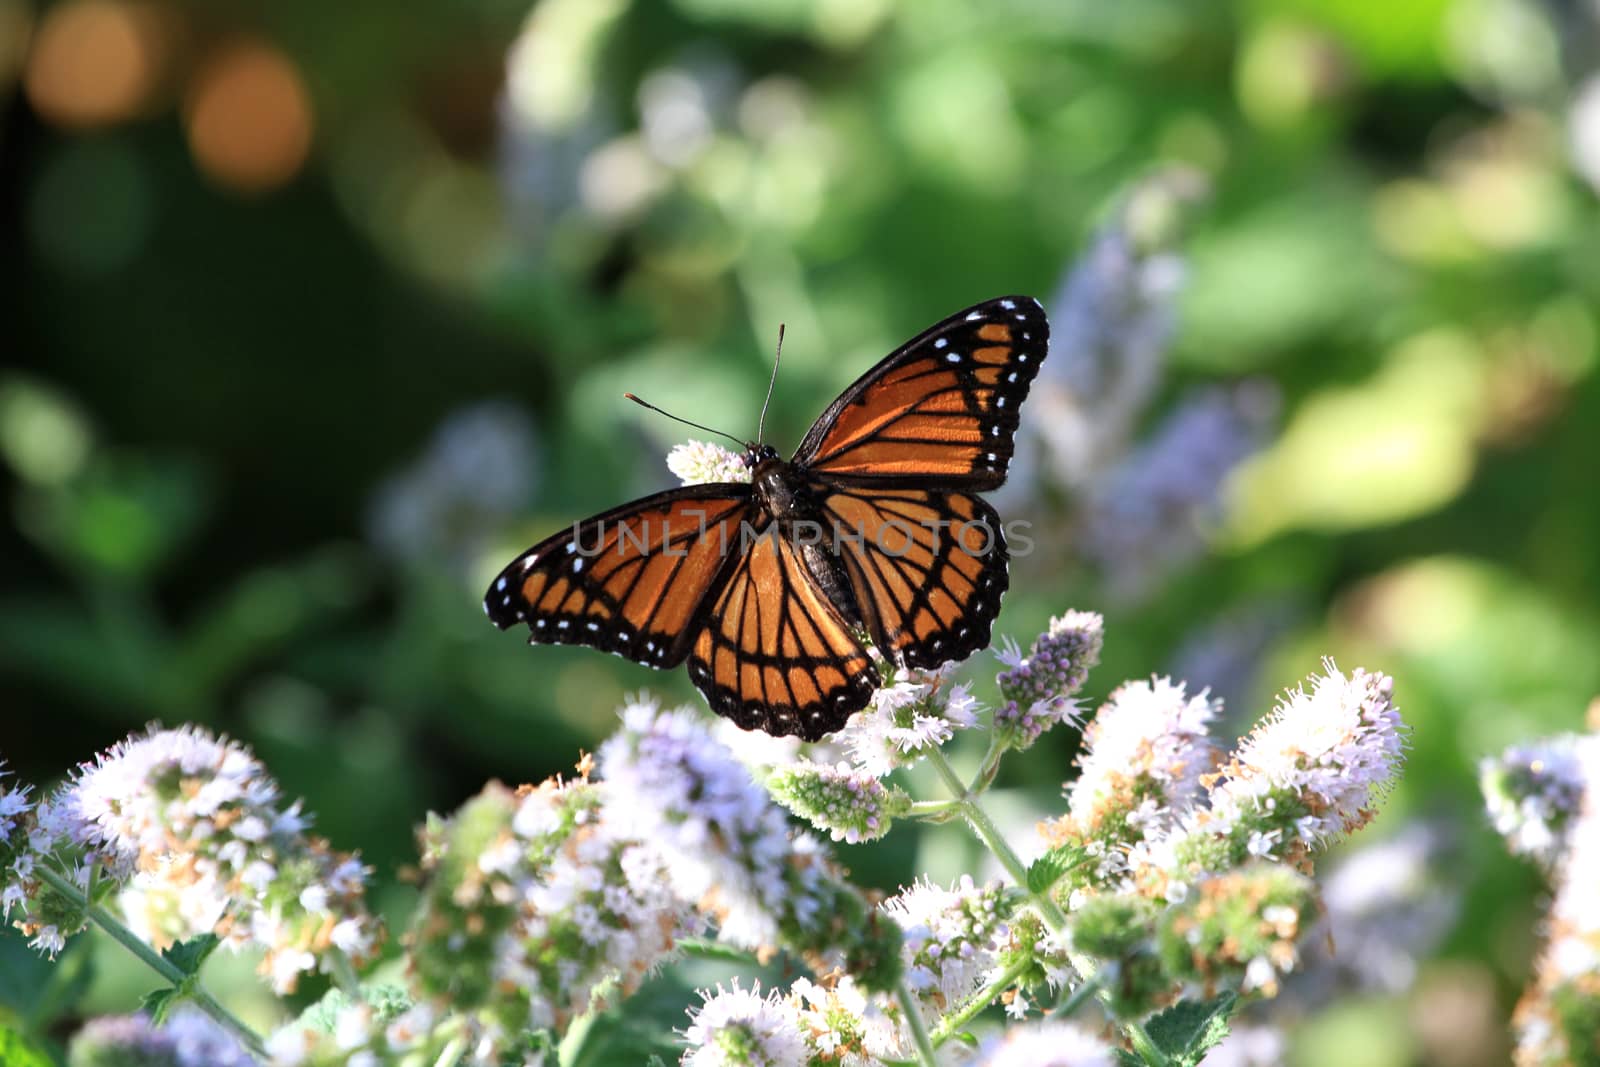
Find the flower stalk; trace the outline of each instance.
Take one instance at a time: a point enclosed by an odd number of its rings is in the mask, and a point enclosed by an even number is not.
[[[174,988],[183,990],[186,998],[207,1015],[234,1034],[249,1051],[260,1059],[268,1058],[265,1045],[258,1034],[207,992],[198,982],[142,940],[124,924],[102,906],[94,904],[73,882],[41,862],[33,872],[53,890],[84,910],[90,921],[97,925],[139,960],[158,974]]]

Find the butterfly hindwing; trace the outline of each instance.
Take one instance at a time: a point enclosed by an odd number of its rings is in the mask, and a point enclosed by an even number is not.
[[[984,500],[971,494],[918,489],[847,487],[820,480],[814,490],[836,539],[837,550],[872,639],[882,652],[911,667],[931,668],[949,660],[959,660],[986,646],[1008,584],[1008,551],[998,515]]]
[[[520,622],[528,624],[531,643],[584,644],[660,669],[677,665],[686,655],[705,601],[716,593],[735,565],[741,526],[756,512],[748,486],[733,483],[685,487],[659,493],[591,518],[537,544],[508,565],[490,586],[484,605],[489,618],[503,629]]]
[[[801,550],[786,537],[775,535],[775,523],[750,540],[695,637],[688,664],[689,675],[714,710],[746,729],[758,728],[777,736],[795,734],[814,741],[843,725],[849,716],[866,704],[877,687],[877,669],[839,611],[811,578]]]
[[[940,322],[892,353],[848,388],[813,425],[792,461],[813,471],[860,484],[904,483],[979,491],[997,487],[1004,481],[1011,456],[1019,409],[1048,349],[1048,324],[1042,307],[1031,297],[1011,296],[986,301]]]

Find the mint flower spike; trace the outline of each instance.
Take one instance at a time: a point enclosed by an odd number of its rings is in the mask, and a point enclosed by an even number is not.
[[[1209,779],[1207,806],[1190,814],[1171,836],[1135,850],[1134,863],[1146,888],[1172,899],[1181,899],[1190,876],[1240,865],[1252,858],[1283,860],[1308,867],[1310,854],[1371,821],[1373,802],[1385,792],[1398,773],[1403,756],[1405,726],[1393,702],[1392,678],[1358,669],[1347,677],[1326,660],[1323,674],[1312,679],[1310,689],[1291,690],[1243,742],[1231,760]]]
[[[789,1001],[774,991],[762,997],[759,981],[751,990],[741,989],[736,978],[728,991],[719,985],[714,993],[701,990],[702,1006],[691,1010],[691,1024],[682,1034],[689,1047],[680,1061],[685,1067],[803,1067],[811,1061],[797,1013]]]
[[[728,748],[715,740],[702,718],[686,707],[664,712],[653,700],[639,699],[623,709],[623,727],[602,745],[595,761],[607,792],[606,815],[617,834],[649,844],[660,856],[676,897],[697,903],[715,919],[721,939],[751,950],[777,946],[781,932],[798,933],[831,921],[825,906],[834,895],[829,860],[819,841],[805,833],[791,833],[783,813]]]
[[[930,1025],[974,994],[997,965],[1011,938],[1005,887],[997,881],[977,887],[969,876],[964,876],[948,890],[926,881],[915,883],[884,903],[881,908],[903,929],[902,955],[905,963],[905,979]]]
[[[957,731],[977,725],[978,704],[964,685],[951,681],[954,664],[948,663],[935,670],[899,669],[894,672],[891,683],[877,690],[866,708],[855,715],[833,739],[847,750],[853,763],[867,774],[882,777],[897,768],[914,764],[930,751],[948,742]]]
[[[1512,746],[1499,756],[1486,758],[1480,764],[1479,782],[1492,823],[1513,854],[1533,858],[1549,869],[1557,862],[1569,839],[1569,828],[1581,811],[1586,786],[1580,748],[1585,742],[1575,735],[1567,734],[1537,742]]]
[[[740,455],[716,443],[698,440],[691,440],[671,448],[666,459],[668,469],[686,486],[713,483],[750,483],[752,475],[751,469],[745,466]]]
[[[156,948],[212,932],[232,949],[254,944],[266,950],[261,969],[279,995],[293,991],[302,975],[331,967],[331,955],[337,951],[359,963],[374,954],[382,931],[363,900],[367,872],[356,857],[331,851],[325,841],[305,834],[309,822],[297,803],[283,806],[277,785],[247,748],[195,726],[131,736],[81,768],[50,802],[47,822],[122,885],[121,912],[135,934]]]
[[[5,780],[13,775],[5,769],[5,761],[0,758],[0,920],[8,920],[15,909],[25,912],[29,878],[35,861],[30,836],[34,821],[33,814],[35,805],[29,798],[31,787],[26,785],[7,785]]]
[[[970,1067],[1113,1067],[1117,1062],[1110,1047],[1102,1041],[1076,1024],[1056,1021],[1040,1021],[1011,1028],[990,1038],[980,1046],[977,1059],[971,1062]]]
[[[1008,639],[998,656],[1007,669],[997,677],[1003,703],[994,711],[995,740],[1004,748],[1023,749],[1031,746],[1045,732],[1060,722],[1078,722],[1079,709],[1073,698],[1086,682],[1089,670],[1098,663],[1104,639],[1104,619],[1096,613],[1073,610],[1052,619],[1046,631],[1037,638],[1025,657],[1015,642]]]
[[[1580,812],[1566,831],[1567,847],[1556,866],[1556,889],[1546,925],[1548,939],[1538,955],[1534,977],[1513,1014],[1517,1042],[1514,1062],[1520,1067],[1547,1067],[1592,1061],[1596,1037],[1594,1020],[1600,1017],[1600,899],[1594,889],[1600,882],[1600,736],[1588,735],[1576,743],[1576,770],[1582,780],[1584,797]]]
[[[423,834],[423,866],[429,877],[413,931],[411,956],[418,989],[441,1010],[472,1013],[481,1042],[497,1051],[522,1030],[551,1029],[559,1033],[576,1016],[592,1009],[610,985],[627,995],[668,956],[677,938],[699,932],[703,925],[691,905],[675,898],[658,855],[608,822],[602,787],[581,777],[571,781],[552,780],[514,792],[493,782],[449,819],[432,819]]]
[[[902,790],[887,785],[879,778],[853,768],[846,761],[831,765],[802,760],[776,769],[766,780],[767,789],[777,801],[821,831],[829,833],[833,840],[853,844],[876,840],[887,834],[894,820],[910,811],[911,797]]]
[[[1110,885],[1126,872],[1128,850],[1149,838],[1169,833],[1205,791],[1201,780],[1217,761],[1214,746],[1207,732],[1221,707],[1204,692],[1190,697],[1183,683],[1155,677],[1149,681],[1129,682],[1115,690],[1084,729],[1084,753],[1080,758],[1080,775],[1068,788],[1069,812],[1043,829],[1053,845],[1083,845],[1095,864],[1087,873],[1102,886]]]

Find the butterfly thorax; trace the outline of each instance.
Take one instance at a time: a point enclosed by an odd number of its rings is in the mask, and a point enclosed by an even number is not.
[[[762,460],[752,472],[752,485],[755,496],[771,517],[782,525],[798,520],[815,519],[816,507],[800,468],[773,455]]]

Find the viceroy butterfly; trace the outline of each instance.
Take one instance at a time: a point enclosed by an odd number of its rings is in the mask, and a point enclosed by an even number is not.
[[[486,593],[485,611],[501,630],[525,622],[533,643],[585,644],[660,669],[683,664],[712,709],[746,728],[816,740],[839,728],[870,700],[881,679],[865,641],[902,666],[928,668],[985,648],[1008,581],[1008,553],[997,513],[978,494],[1005,481],[1020,407],[1047,351],[1048,325],[1043,308],[1032,297],[1010,296],[986,301],[939,322],[892,353],[845,390],[816,421],[789,462],[764,442],[747,443],[742,458],[752,482],[692,485],[654,494],[588,519],[531,547],[503,570]]]

